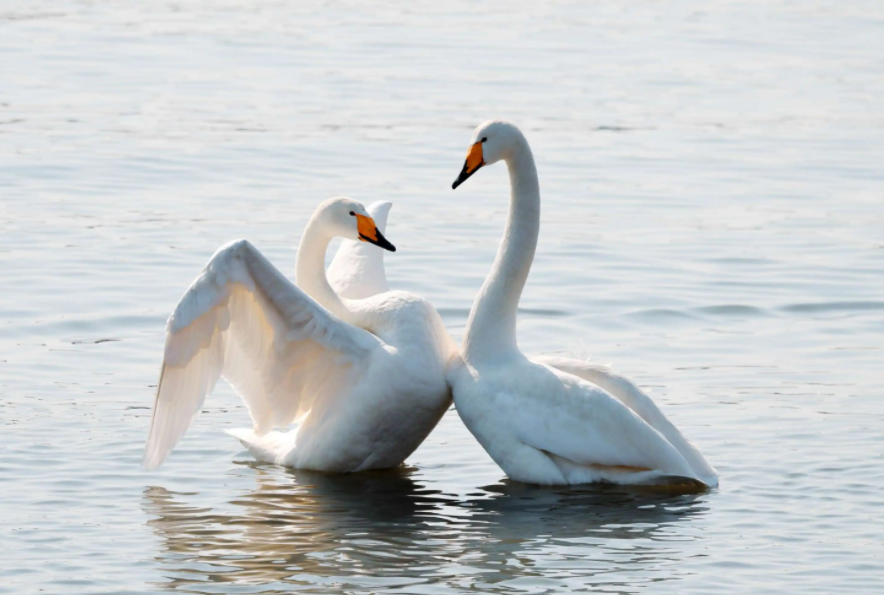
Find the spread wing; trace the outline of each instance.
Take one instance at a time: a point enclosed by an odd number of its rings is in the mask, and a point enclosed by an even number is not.
[[[706,460],[694,444],[687,440],[674,424],[673,425],[652,399],[628,379],[614,372],[606,366],[593,364],[575,359],[556,356],[540,356],[532,360],[579,377],[601,388],[619,400],[663,436],[684,458],[698,476],[710,485],[717,483],[715,470]]]
[[[363,299],[389,290],[384,267],[384,256],[385,250],[366,242],[344,239],[327,270],[328,281],[339,296],[351,299]],[[374,220],[382,234],[386,233],[386,223],[392,203],[384,201],[378,201],[368,206],[367,210]]]
[[[219,377],[223,376],[244,400],[259,434],[292,423],[308,412],[320,400],[332,399],[354,383],[366,366],[369,354],[384,345],[378,338],[364,330],[340,321],[293,284],[246,240],[239,240],[222,247],[213,257],[179,302],[168,322],[165,352],[144,459],[146,468],[159,467],[195,419]]]

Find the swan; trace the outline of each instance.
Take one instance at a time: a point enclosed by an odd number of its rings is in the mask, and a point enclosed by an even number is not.
[[[301,239],[296,262],[296,284],[292,283],[247,240],[236,240],[219,249],[183,296],[168,320],[165,351],[143,463],[149,470],[160,466],[192,423],[220,376],[227,380],[246,403],[254,428],[229,431],[259,460],[298,468],[332,472],[350,472],[398,466],[415,450],[437,423],[452,402],[446,379],[446,365],[455,349],[436,310],[421,297],[401,291],[386,291],[364,299],[341,298],[328,283],[324,265],[325,252],[333,236],[352,239],[395,251],[363,205],[344,196],[321,203],[309,221]],[[296,429],[286,432],[273,430],[300,421]]]
[[[351,299],[363,299],[389,290],[383,261],[384,250],[370,243],[357,240],[343,239],[340,246],[326,272],[330,285],[340,297]],[[382,234],[386,234],[386,226],[392,203],[388,201],[378,201],[368,206],[367,210]]]
[[[516,338],[516,309],[534,257],[539,230],[540,202],[539,184],[534,159],[526,138],[515,125],[500,120],[483,123],[474,131],[464,166],[451,188],[455,189],[482,167],[503,160],[508,167],[511,189],[509,213],[504,234],[494,264],[471,308],[460,355],[451,360],[448,374],[456,409],[464,423],[492,458],[512,480],[535,484],[576,484],[602,482],[625,484],[686,484],[713,487],[719,482],[715,471],[646,394],[627,379],[602,366],[560,357],[527,359],[518,348]]]

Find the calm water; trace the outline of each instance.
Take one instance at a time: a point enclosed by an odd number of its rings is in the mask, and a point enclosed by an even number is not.
[[[278,592],[547,593],[587,590],[622,593],[880,593],[884,569],[884,4],[871,2],[665,3],[405,3],[397,6],[273,2],[83,3],[0,0],[0,425],[0,593],[274,593]],[[221,386],[179,448],[159,473],[139,469],[168,313],[208,258],[223,241],[245,236],[291,273],[301,229],[318,201],[336,194],[395,201],[387,235],[401,250],[386,258],[391,285],[423,294],[435,303],[459,340],[469,306],[490,265],[504,223],[507,191],[504,167],[486,169],[455,193],[450,190],[475,124],[498,115],[522,124],[537,155],[544,205],[539,251],[522,304],[519,341],[526,352],[565,352],[612,364],[647,389],[721,472],[721,489],[692,496],[597,488],[539,489],[508,483],[451,412],[402,469],[343,478],[255,464],[222,429],[249,425],[239,398]]]

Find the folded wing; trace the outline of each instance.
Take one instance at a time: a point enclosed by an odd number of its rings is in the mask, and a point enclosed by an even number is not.
[[[145,468],[156,468],[162,463],[193,422],[219,377],[224,377],[245,401],[258,434],[297,421],[320,401],[325,401],[343,393],[357,381],[371,353],[384,345],[377,337],[335,317],[294,285],[247,241],[240,240],[221,247],[182,298],[168,321],[165,352],[144,459]]]
[[[614,372],[606,366],[558,356],[542,356],[531,359],[538,362],[579,377],[601,388],[625,405],[664,437],[684,458],[697,476],[710,486],[717,485],[717,472],[706,460],[693,443],[686,439],[675,425],[669,420],[652,399],[628,379]]]

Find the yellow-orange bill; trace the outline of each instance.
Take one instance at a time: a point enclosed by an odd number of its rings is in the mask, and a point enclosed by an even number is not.
[[[362,215],[356,214],[358,232],[361,239],[366,238],[362,241],[371,240],[377,241],[377,227],[373,219]]]
[[[386,239],[377,228],[377,226],[372,218],[365,216],[356,214],[359,240],[373,244],[379,247],[392,252],[396,251],[395,246]]]
[[[468,151],[466,159],[463,168],[457,178],[451,186],[454,190],[480,168],[485,165],[483,153],[482,142],[480,141],[472,145]]]
[[[468,174],[472,174],[480,167],[484,164],[482,144],[481,142],[477,142],[469,148],[466,158],[465,166]]]

